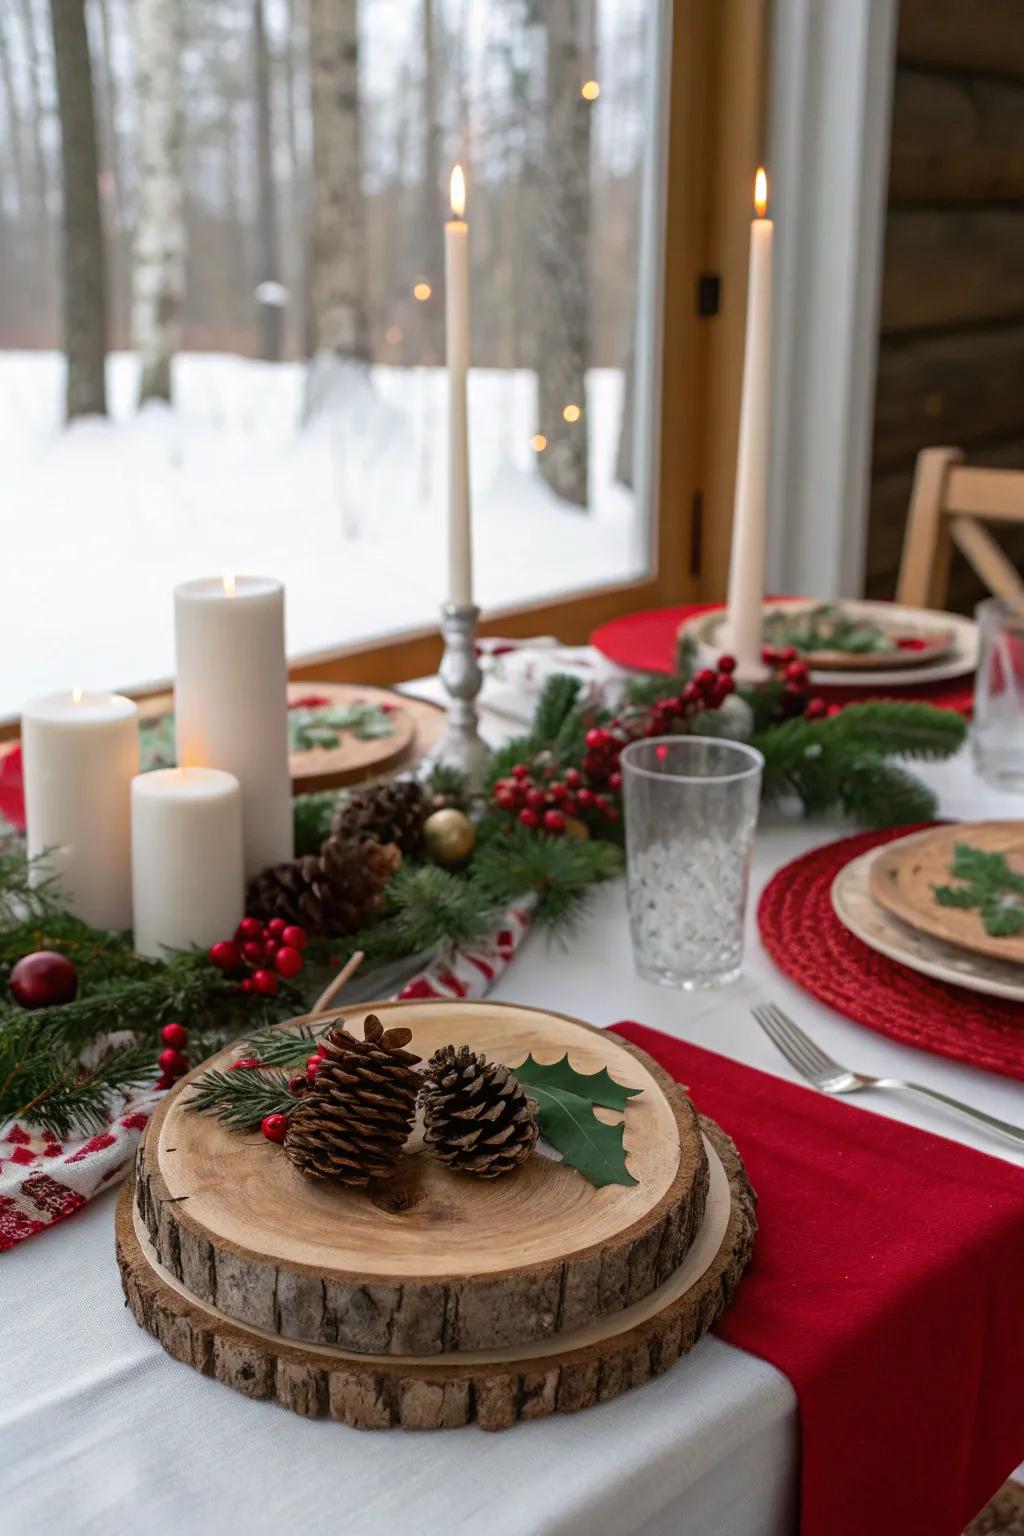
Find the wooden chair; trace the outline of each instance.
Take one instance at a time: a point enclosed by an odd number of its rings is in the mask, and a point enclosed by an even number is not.
[[[1024,523],[1024,471],[967,466],[961,449],[934,446],[918,453],[896,593],[896,603],[917,607],[944,609],[948,595],[950,559],[955,544],[990,591],[997,596],[1024,595],[1024,580],[980,520]]]

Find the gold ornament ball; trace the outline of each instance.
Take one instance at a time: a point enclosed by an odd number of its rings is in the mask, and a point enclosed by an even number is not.
[[[476,830],[469,818],[462,812],[454,808],[449,807],[434,811],[427,819],[424,825],[424,840],[427,853],[433,861],[445,867],[454,868],[468,860],[473,851],[476,841]]]
[[[573,816],[567,816],[565,820],[564,834],[573,840],[584,841],[590,839],[590,830],[582,820]]]

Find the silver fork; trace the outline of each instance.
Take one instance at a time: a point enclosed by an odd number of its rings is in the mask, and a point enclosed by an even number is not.
[[[1024,1130],[936,1090],[911,1082],[856,1073],[840,1065],[827,1055],[786,1015],[774,1004],[754,1006],[751,1013],[782,1054],[799,1073],[825,1094],[843,1095],[864,1089],[897,1090],[937,1102],[965,1118],[1005,1138],[1020,1147],[1024,1147]]]

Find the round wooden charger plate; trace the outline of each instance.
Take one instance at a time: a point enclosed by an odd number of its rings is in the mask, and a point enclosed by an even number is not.
[[[970,673],[977,666],[978,644],[976,625],[961,616],[865,600],[843,601],[845,610],[878,623],[897,634],[921,637],[936,635],[942,644],[926,653],[894,651],[877,656],[851,657],[844,653],[807,653],[804,657],[811,667],[810,682],[820,686],[879,686],[940,681]],[[680,637],[689,636],[710,656],[724,649],[723,630],[728,616],[722,609],[689,617],[680,627]],[[784,599],[765,603],[765,612],[791,611],[797,612],[814,606],[805,599]]]
[[[116,1214],[117,1257],[127,1304],[140,1325],[154,1335],[170,1355],[250,1397],[274,1401],[306,1417],[328,1417],[358,1428],[437,1429],[475,1423],[492,1431],[558,1412],[574,1411],[605,1401],[664,1372],[702,1337],[731,1302],[751,1254],[756,1230],[755,1197],[734,1144],[713,1121],[700,1120],[712,1177],[705,1218],[683,1266],[648,1298],[600,1323],[525,1351],[492,1351],[483,1356],[450,1355],[441,1360],[363,1356],[327,1346],[313,1347],[291,1343],[269,1332],[241,1326],[193,1297],[164,1269],[135,1208],[134,1179],[125,1182]]]
[[[185,1107],[190,1082],[211,1066],[225,1068],[239,1053],[238,1045],[213,1057],[168,1094],[150,1123],[137,1160],[138,1207],[162,1262],[192,1296],[237,1321],[311,1344],[332,1344],[358,1353],[421,1356],[526,1344],[578,1328],[645,1298],[679,1267],[703,1218],[709,1169],[692,1106],[678,1085],[652,1060],[626,1040],[561,1015],[504,1004],[427,1000],[374,1006],[386,1024],[411,1028],[413,1049],[424,1058],[449,1041],[464,1042],[514,1067],[532,1050],[536,1059],[551,1063],[565,1055],[583,1073],[607,1068],[616,1081],[640,1090],[626,1110],[624,1143],[634,1184],[596,1188],[577,1170],[538,1155],[495,1183],[455,1174],[420,1151],[404,1156],[394,1180],[369,1192],[305,1178],[279,1149],[256,1133],[244,1137]],[[368,1010],[365,1006],[337,1012],[358,1035]],[[598,1115],[615,1124],[622,1115],[600,1109]]]
[[[436,704],[368,685],[336,684],[300,679],[288,683],[288,697],[291,702],[309,697],[326,700],[331,707],[346,708],[360,702],[388,705],[395,731],[389,736],[361,741],[350,732],[343,732],[338,747],[329,749],[320,748],[289,754],[293,793],[299,794],[344,787],[398,771],[425,757],[437,742],[445,722],[445,710]],[[173,711],[173,693],[167,693],[145,700],[140,706],[141,718],[151,720]]]
[[[871,894],[881,906],[912,927],[948,943],[1006,962],[1024,965],[1024,936],[998,938],[987,934],[977,909],[956,909],[937,904],[933,887],[960,883],[951,874],[954,844],[963,843],[985,851],[1005,853],[1014,871],[1024,872],[1024,821],[1001,822],[959,823],[937,827],[886,844],[869,871]]]
[[[912,928],[877,903],[871,892],[870,871],[881,850],[874,849],[845,865],[835,877],[830,891],[833,911],[845,928],[869,948],[923,975],[979,993],[1024,1003],[1024,977],[1017,966],[969,951]]]

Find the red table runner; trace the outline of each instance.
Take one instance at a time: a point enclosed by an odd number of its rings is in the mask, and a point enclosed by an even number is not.
[[[676,666],[676,641],[679,627],[684,620],[723,607],[721,603],[702,603],[644,611],[615,619],[597,628],[590,636],[590,643],[610,660],[625,668],[648,672],[674,673]],[[970,714],[973,700],[973,676],[967,676],[938,682],[881,687],[815,687],[815,693],[830,702],[850,703],[877,698],[916,699]]]
[[[799,1399],[802,1444],[801,1536],[957,1536],[1024,1457],[1024,1280],[1024,1169],[775,1078],[632,1022],[612,1026],[652,1055],[691,1092],[696,1107],[718,1121],[738,1145],[758,1196],[758,1231],[752,1263],[716,1332],[724,1339],[774,1364],[790,1379]]]

